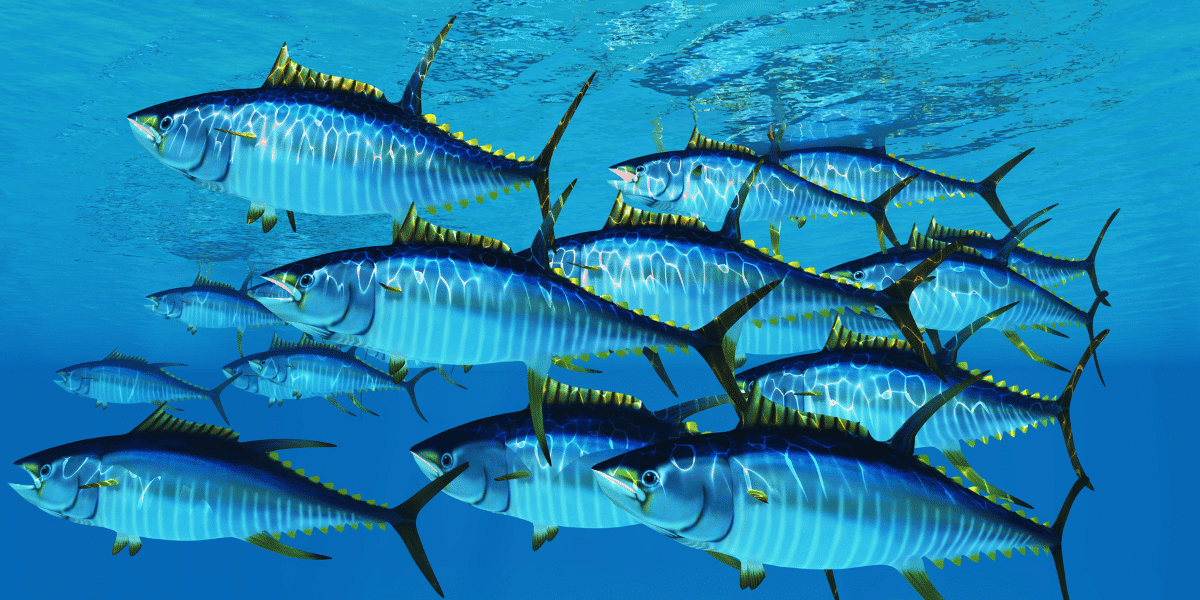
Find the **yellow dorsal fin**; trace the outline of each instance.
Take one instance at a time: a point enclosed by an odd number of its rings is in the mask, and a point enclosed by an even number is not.
[[[839,319],[834,325],[825,346],[827,350],[859,349],[878,350],[894,350],[914,352],[910,344],[906,341],[888,337],[878,337],[854,332],[842,327]]]
[[[183,435],[201,435],[214,437],[234,442],[238,440],[239,434],[233,430],[209,424],[200,424],[191,422],[168,415],[164,407],[160,407],[131,431],[140,433],[151,432],[166,432]]]
[[[415,203],[410,208],[403,222],[393,222],[393,243],[431,244],[449,246],[482,248],[512,254],[511,248],[505,243],[495,239],[439,227],[420,218],[417,213]]]
[[[135,356],[120,353],[118,349],[114,349],[110,354],[106,356],[103,360],[122,360],[142,363],[146,364],[150,363],[147,359]]]
[[[237,290],[232,285],[208,279],[203,273],[199,273],[193,283],[193,287],[197,287],[199,286],[220,288],[232,290]]]
[[[707,138],[698,132],[698,127],[695,127],[686,148],[688,150],[696,149],[725,151],[746,154],[755,158],[759,158],[750,149],[743,146],[728,143],[720,142]]]
[[[801,428],[816,431],[834,431],[865,439],[873,439],[865,427],[859,423],[827,415],[823,415],[799,411],[776,404],[757,394],[748,400],[742,427],[776,427]]]
[[[373,86],[347,78],[332,76],[303,67],[291,59],[285,42],[282,47],[262,87],[283,87],[340,92],[368,99],[387,102],[383,92]]]
[[[951,243],[937,240],[919,233],[914,224],[907,247],[912,250],[936,252],[952,244]],[[958,251],[965,254],[982,257],[982,252],[968,246],[964,246]]]
[[[604,227],[605,229],[620,227],[630,228],[635,227],[655,227],[689,229],[704,231],[708,229],[705,224],[694,218],[685,216],[647,212],[630,206],[623,201],[623,196],[619,191],[612,209]]]
[[[562,383],[552,379],[547,379],[544,404],[547,406],[554,405],[580,404],[597,406],[601,405],[638,411],[645,410],[641,401],[632,396],[616,392],[591,389],[577,387]]]
[[[937,224],[935,219],[931,218],[930,224],[926,231],[926,235],[935,238],[943,240],[948,239],[956,239],[963,236],[987,239],[994,239],[991,235],[985,232],[976,230],[951,228]]]

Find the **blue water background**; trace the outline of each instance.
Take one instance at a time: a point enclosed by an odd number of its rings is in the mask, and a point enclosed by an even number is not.
[[[60,443],[128,431],[150,412],[146,406],[113,406],[104,412],[52,384],[56,368],[102,357],[114,348],[153,360],[187,363],[171,372],[207,387],[220,382],[219,366],[237,357],[232,330],[189,333],[143,309],[145,294],[190,283],[201,263],[218,280],[239,283],[249,266],[261,270],[318,253],[388,241],[388,219],[299,216],[299,234],[282,225],[266,236],[243,220],[247,202],[202,189],[159,164],[136,145],[123,116],[147,105],[208,90],[259,86],[283,41],[303,66],[372,83],[396,99],[422,51],[451,14],[459,15],[425,85],[425,111],[482,142],[530,156],[538,153],[579,84],[594,70],[600,71],[554,158],[551,188],[581,179],[559,225],[561,233],[598,228],[612,203],[607,165],[685,143],[695,123],[708,136],[764,149],[766,124],[786,119],[789,142],[886,137],[889,150],[942,172],[977,180],[1025,148],[1037,148],[998,188],[1014,219],[1057,201],[1052,222],[1027,242],[1055,254],[1085,257],[1109,212],[1122,208],[1100,251],[1100,279],[1114,306],[1100,310],[1096,329],[1113,329],[1100,351],[1108,387],[1085,373],[1073,405],[1076,444],[1097,491],[1081,493],[1066,529],[1064,556],[1075,598],[1190,596],[1191,550],[1196,536],[1194,467],[1196,299],[1198,16],[1195,3],[1135,2],[509,2],[64,2],[6,3],[0,33],[6,92],[0,96],[0,242],[6,397],[0,455],[6,462]],[[435,597],[392,532],[351,531],[294,539],[295,546],[335,557],[318,563],[287,559],[233,539],[185,543],[149,540],[136,558],[108,556],[114,533],[54,519],[1,490],[5,595],[112,593],[177,597]],[[735,571],[641,527],[609,530],[566,530],[535,554],[528,523],[475,509],[442,495],[424,509],[418,527],[447,597],[702,598],[738,594]],[[286,459],[363,496],[397,504],[426,482],[407,450],[413,443],[464,421],[522,407],[525,385],[520,364],[484,365],[461,377],[465,393],[434,377],[418,387],[429,424],[419,421],[401,393],[367,393],[363,401],[384,416],[351,419],[317,399],[268,410],[262,398],[231,389],[224,404],[243,439],[294,437],[333,441],[337,449],[289,451]],[[1057,427],[965,450],[980,473],[1038,507],[1029,514],[1053,520],[1073,477]],[[1052,560],[1031,555],[929,570],[945,598],[1060,598]],[[872,251],[870,223],[842,218],[784,231],[784,256],[819,269]],[[452,214],[448,223],[525,247],[538,223],[536,198],[530,190]],[[963,351],[963,359],[1033,391],[1059,394],[1066,376],[1027,361],[995,331],[985,331]],[[636,393],[655,409],[673,402],[643,360],[609,358],[600,377],[558,373],[567,382]],[[1000,224],[977,197],[891,211],[900,236],[935,213],[940,223],[999,231]],[[838,572],[842,598],[917,598],[894,569],[875,567]],[[755,597],[828,597],[822,573],[772,567]],[[719,391],[696,354],[664,358],[683,397]],[[1030,332],[1026,341],[1056,362],[1073,365],[1086,342],[1081,328],[1068,341]],[[1093,297],[1085,278],[1060,289],[1085,309]],[[188,402],[183,416],[208,423],[219,418],[206,402]],[[250,331],[247,352],[266,347],[271,331]],[[732,416],[705,415],[704,428],[728,427]],[[747,223],[744,234],[765,242],[766,224]],[[25,483],[26,474],[12,466],[4,480]]]

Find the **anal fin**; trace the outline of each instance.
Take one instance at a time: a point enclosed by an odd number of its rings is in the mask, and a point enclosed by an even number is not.
[[[545,543],[551,541],[557,536],[559,529],[557,525],[544,525],[535,523],[533,527],[532,547],[535,552]]]
[[[970,465],[960,449],[942,449],[942,452],[949,462],[969,481],[979,488],[982,496],[993,495],[1024,507],[1033,509],[1031,505],[1019,499],[989,483],[978,474]]]
[[[743,560],[740,565],[740,569],[739,582],[741,589],[755,589],[761,584],[765,577],[765,570],[763,564],[757,561]]]
[[[142,546],[142,542],[138,536],[118,533],[114,542],[112,549],[112,555],[117,555],[128,546],[128,552],[131,557],[136,555],[140,550]]]
[[[905,579],[924,600],[944,600],[943,598],[933,585],[926,572],[923,564],[920,558],[912,558],[903,565],[896,567]]]
[[[1023,353],[1034,361],[1046,366],[1065,372],[1071,372],[1070,370],[1063,367],[1038,354],[1028,347],[1028,346],[1019,336],[1015,331],[1004,330],[1003,333],[1007,339]]]
[[[259,547],[282,555],[294,558],[310,560],[328,560],[330,557],[305,551],[290,547],[275,539],[270,535],[264,532],[260,532],[249,536],[246,541]]]

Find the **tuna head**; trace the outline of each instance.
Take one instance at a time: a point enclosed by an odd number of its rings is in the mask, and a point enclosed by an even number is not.
[[[254,287],[254,298],[283,320],[319,339],[345,339],[335,334],[354,335],[364,333],[370,326],[374,317],[375,297],[380,285],[376,283],[374,263],[361,252],[351,252],[318,256],[271,270],[262,276],[269,284]]]
[[[917,265],[910,260],[906,262],[901,253],[893,253],[885,254],[876,253],[870,256],[841,264],[826,270],[828,274],[847,279],[863,285],[872,285],[881,290],[889,286],[903,278],[911,268]]]
[[[225,365],[222,369],[227,378],[237,376],[232,385],[249,393],[259,393],[258,377],[249,360],[244,359],[240,359]]]
[[[167,291],[149,295],[146,298],[152,302],[146,307],[155,314],[163,317],[167,319],[179,319],[182,315],[183,309],[185,302],[180,293]]]
[[[250,120],[252,112],[238,106],[237,99],[226,94],[207,94],[168,102],[135,112],[127,117],[134,136],[139,144],[165,165],[179,171],[189,178],[218,189],[226,174],[233,151],[239,145],[252,144],[253,136]]]
[[[24,469],[33,479],[32,485],[10,483],[11,487],[23,498],[44,511],[60,518],[75,520],[86,520],[95,514],[100,485],[81,489],[82,486],[104,480],[102,465],[97,454],[75,443],[43,451],[13,462]]]
[[[514,484],[513,480],[504,476],[524,468],[515,454],[505,444],[505,437],[499,429],[488,427],[479,427],[477,423],[471,423],[438,434],[413,446],[411,451],[419,468],[431,480],[466,462],[471,464],[465,471],[444,488],[445,493],[461,501],[491,512],[503,513],[509,507],[509,486]]]
[[[602,490],[612,501],[648,526],[671,537],[682,537],[690,540],[714,542],[723,539],[733,524],[733,499],[729,464],[723,453],[717,453],[707,441],[701,438],[691,438],[644,447],[594,465],[593,470]]]
[[[56,372],[62,378],[54,382],[68,392],[79,395],[85,395],[89,392],[91,383],[95,378],[91,373],[91,368],[81,365],[79,366],[68,367]]]
[[[621,163],[609,168],[621,180],[611,182],[621,193],[626,202],[645,206],[656,211],[705,219],[723,216],[729,203],[712,202],[714,193],[704,193],[712,187],[706,183],[706,169],[700,162],[701,156],[675,152],[668,152],[646,156]],[[731,193],[737,193],[736,187]]]

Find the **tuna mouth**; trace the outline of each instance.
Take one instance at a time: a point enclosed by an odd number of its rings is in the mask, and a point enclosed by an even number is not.
[[[259,276],[266,281],[279,287],[287,293],[287,297],[273,295],[269,292],[279,293],[268,287],[261,286],[256,286],[256,290],[263,288],[255,294],[255,299],[260,300],[299,301],[301,297],[301,293],[293,286],[274,278]]]
[[[160,143],[162,139],[162,136],[152,128],[147,126],[131,117],[127,117],[128,120],[134,133],[144,138],[152,144],[156,145]]]
[[[33,481],[32,485],[26,485],[14,483],[9,483],[10,487],[19,492],[24,491],[35,491],[40,490],[42,481],[38,476],[38,465],[31,463],[25,463],[18,465],[22,468],[30,475]]]
[[[431,480],[435,479],[443,474],[436,462],[437,458],[432,452],[426,451],[421,452],[411,451],[421,471],[425,473]]]
[[[640,503],[645,500],[645,495],[636,484],[637,478],[633,472],[626,468],[619,467],[613,469],[609,469],[607,473],[600,469],[593,469],[604,492],[614,499],[623,498]]]
[[[610,171],[611,171],[622,180],[624,184],[633,183],[636,179],[636,175],[634,171],[631,167],[610,167]],[[621,184],[613,182],[616,186],[620,187]]]

